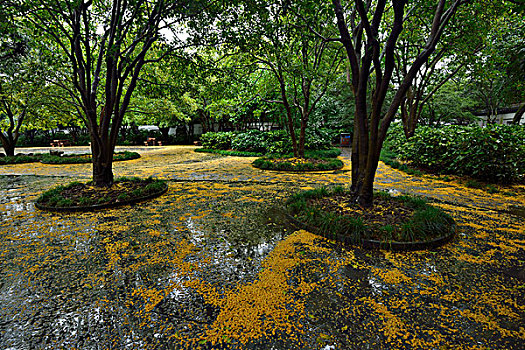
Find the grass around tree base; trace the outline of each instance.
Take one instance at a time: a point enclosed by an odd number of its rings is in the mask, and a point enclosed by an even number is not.
[[[352,244],[359,244],[387,248],[398,243],[399,250],[409,250],[430,248],[435,243],[446,242],[454,235],[455,229],[454,220],[440,209],[427,204],[423,199],[406,196],[391,197],[387,192],[376,192],[374,200],[374,206],[370,208],[362,208],[351,201],[350,192],[340,186],[330,190],[323,188],[298,193],[292,196],[287,202],[287,209],[292,219],[304,225],[309,229],[328,238]]]
[[[233,150],[222,150],[202,148],[197,148],[194,152],[205,153],[210,153],[223,155],[228,156],[255,157],[261,157],[265,155],[265,154],[257,152],[252,152]],[[341,150],[337,148],[333,148],[325,150],[305,150],[305,158],[336,158],[341,154]],[[286,154],[266,154],[267,157],[271,157],[292,158],[294,153],[288,153]]]
[[[129,204],[159,196],[167,190],[168,186],[164,181],[152,179],[153,178],[142,179],[136,177],[132,178],[120,178],[116,180],[111,187],[95,187],[92,182],[84,183],[74,182],[64,186],[58,186],[45,192],[37,199],[36,204],[37,208],[44,210],[57,211],[86,211],[106,208]]]
[[[343,168],[344,164],[341,160],[334,158],[283,158],[279,156],[269,156],[261,158],[255,160],[252,164],[254,167],[266,170],[287,171],[294,171],[298,172],[311,171],[318,171],[337,170]]]
[[[39,154],[34,154],[26,155],[22,154],[20,155],[10,156],[0,157],[0,165],[14,164],[31,163],[37,162],[41,161],[43,155]]]
[[[41,162],[45,164],[70,164],[91,163],[92,159],[91,154],[78,154],[62,155],[60,156],[56,155],[46,154],[41,157]],[[140,154],[136,152],[124,151],[115,153],[113,157],[113,161],[122,161],[136,159],[140,158]]]

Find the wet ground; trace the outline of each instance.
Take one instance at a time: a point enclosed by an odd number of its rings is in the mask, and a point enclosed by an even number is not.
[[[91,178],[90,164],[66,165],[29,164],[0,166],[0,349],[405,349],[522,349],[525,341],[525,218],[506,212],[513,206],[525,206],[524,197],[491,194],[432,177],[413,177],[380,165],[376,183],[378,188],[424,195],[451,214],[458,223],[458,239],[436,251],[393,253],[340,246],[305,231],[295,231],[279,225],[282,202],[294,191],[325,185],[350,183],[349,167],[337,172],[294,174],[264,171],[250,167],[251,158],[227,157],[193,152],[193,147],[138,148],[141,159],[115,163],[115,176],[152,176],[169,180],[169,193],[145,203],[92,213],[55,214],[35,210],[33,203],[39,193],[56,185]],[[88,149],[65,148],[79,153]]]

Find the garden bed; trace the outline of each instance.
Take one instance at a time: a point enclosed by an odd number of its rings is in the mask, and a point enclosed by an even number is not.
[[[376,193],[373,208],[363,208],[351,202],[349,191],[337,186],[334,190],[320,189],[298,193],[290,198],[287,203],[287,209],[291,222],[299,227],[328,238],[347,244],[357,244],[366,248],[400,250],[412,250],[431,249],[446,243],[454,237],[456,226],[454,220],[440,209],[427,204],[424,200],[407,196],[392,197],[388,193],[382,192]]]
[[[69,164],[90,163],[92,162],[92,158],[91,154],[80,154],[58,155],[46,154],[41,157],[41,162],[45,164]],[[140,154],[136,152],[123,151],[125,152],[121,152],[115,153],[113,157],[113,161],[122,161],[136,159],[140,158]]]
[[[264,154],[256,152],[250,152],[231,150],[219,150],[203,148],[198,148],[194,150],[196,151],[195,152],[203,153],[207,153],[218,154],[228,156],[250,157],[260,157]]]
[[[17,154],[19,155],[12,156],[8,156],[0,157],[0,165],[15,164],[30,163],[37,162],[41,161],[42,157],[42,155],[38,154]]]
[[[69,184],[65,186],[59,186],[45,192],[36,201],[36,207],[42,210],[57,211],[88,211],[113,207],[135,203],[160,196],[167,191],[168,187],[164,181],[149,178],[145,179],[135,178],[121,178],[116,180],[111,187],[95,187],[92,182],[85,183],[75,182]]]
[[[340,159],[334,158],[300,158],[276,156],[267,156],[255,160],[252,164],[254,167],[266,170],[289,171],[297,172],[314,171],[338,170],[344,167],[344,164]]]

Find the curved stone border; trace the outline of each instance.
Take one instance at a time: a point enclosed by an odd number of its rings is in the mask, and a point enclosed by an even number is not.
[[[427,241],[405,242],[395,242],[397,241],[385,242],[376,240],[364,239],[359,243],[352,242],[349,237],[338,234],[327,234],[319,231],[318,227],[314,227],[300,221],[286,213],[285,216],[295,225],[299,227],[315,234],[331,240],[334,240],[348,246],[353,245],[357,245],[363,248],[373,250],[379,250],[379,249],[395,251],[407,251],[430,250],[441,246],[451,241],[455,237],[457,226],[454,221],[451,224],[451,232],[447,235],[443,236]]]
[[[136,203],[144,201],[158,197],[167,192],[169,187],[167,183],[164,183],[164,188],[157,192],[150,194],[146,196],[135,198],[129,200],[118,202],[91,205],[89,206],[83,206],[61,207],[54,207],[43,205],[35,201],[35,207],[41,210],[55,212],[70,212],[93,211],[103,209],[113,208]]]

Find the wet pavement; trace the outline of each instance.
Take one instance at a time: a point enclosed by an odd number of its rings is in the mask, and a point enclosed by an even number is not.
[[[446,182],[432,176],[412,177],[381,164],[375,186],[397,192],[424,195],[453,216],[458,224],[458,238],[450,244],[433,251],[402,253],[363,250],[357,247],[343,247],[305,231],[295,231],[280,224],[281,205],[290,193],[301,189],[350,183],[349,156],[344,152],[344,171],[301,174],[263,171],[249,166],[253,158],[227,157],[193,152],[193,147],[143,147],[137,150],[143,158],[114,164],[115,176],[152,176],[168,180],[170,188],[167,194],[145,203],[91,213],[56,214],[35,210],[33,203],[40,193],[56,185],[91,178],[90,164],[60,165],[34,164],[0,166],[0,349],[411,349],[522,349],[525,339],[525,219],[506,212],[512,206],[525,206],[524,196],[503,196],[465,187],[454,181]],[[82,153],[88,148],[67,148]]]

